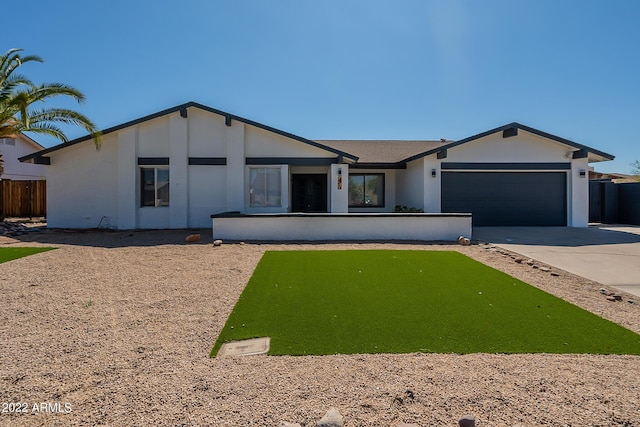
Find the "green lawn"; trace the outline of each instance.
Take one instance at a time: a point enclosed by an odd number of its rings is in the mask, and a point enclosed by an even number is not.
[[[36,248],[32,247],[9,247],[7,248],[0,248],[0,263],[2,263],[34,254],[51,250],[56,248],[46,247],[40,247]]]
[[[271,337],[270,355],[302,355],[429,352],[440,353],[541,353],[640,354],[640,335],[456,252],[430,251],[355,250],[351,251],[290,251],[265,253],[213,347],[211,355],[215,356],[223,342],[265,336]]]

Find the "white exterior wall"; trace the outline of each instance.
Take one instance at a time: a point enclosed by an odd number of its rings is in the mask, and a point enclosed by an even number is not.
[[[27,163],[22,163],[17,160],[19,158],[41,150],[43,148],[36,145],[29,141],[21,135],[14,139],[4,138],[0,138],[0,153],[2,154],[3,166],[4,171],[0,177],[0,179],[21,180],[41,180],[46,178],[47,172],[47,166]],[[15,142],[12,145],[11,141]]]
[[[345,164],[332,164],[330,169],[329,198],[330,202],[329,207],[330,212],[337,213],[348,213],[348,185],[349,167]]]
[[[411,207],[424,210],[424,187],[425,183],[424,170],[424,158],[413,161],[407,164],[407,169],[396,170],[396,186],[395,190],[396,196],[396,205]]]
[[[424,208],[425,212],[441,212],[441,160],[439,160],[435,154],[424,159]],[[432,177],[432,170],[436,170],[436,176]]]
[[[105,227],[116,227],[118,219],[118,199],[117,195],[118,183],[118,144],[115,135],[108,135],[104,137],[101,149],[97,150],[91,141],[66,148],[52,154],[47,176],[47,218],[48,226],[54,228],[84,228]]]
[[[577,159],[572,161],[572,168],[570,172],[570,178],[569,182],[570,188],[568,192],[569,201],[568,206],[568,210],[569,218],[568,225],[574,227],[588,227],[589,203],[589,191],[588,168],[588,161],[586,157],[582,159]],[[581,170],[585,172],[585,176],[581,178],[580,174]]]
[[[411,240],[431,241],[435,240],[454,241],[459,235],[472,236],[471,216],[457,215],[446,216],[430,214],[408,215],[388,213],[386,214],[292,214],[284,216],[272,215],[257,215],[249,217],[212,218],[213,239],[246,240]]]

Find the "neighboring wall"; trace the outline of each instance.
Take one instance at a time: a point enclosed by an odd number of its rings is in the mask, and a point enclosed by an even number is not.
[[[42,149],[43,148],[29,141],[23,135],[19,135],[18,138],[0,138],[0,152],[2,155],[4,171],[0,178],[4,179],[19,180],[38,180],[45,179],[47,172],[46,166],[19,162],[18,158],[22,157]]]

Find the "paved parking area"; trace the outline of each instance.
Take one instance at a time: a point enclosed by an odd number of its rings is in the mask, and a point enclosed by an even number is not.
[[[480,241],[492,243],[507,250],[515,252],[547,264],[640,297],[640,226],[621,226],[593,226],[586,228],[552,227],[478,227],[473,229],[473,238]]]

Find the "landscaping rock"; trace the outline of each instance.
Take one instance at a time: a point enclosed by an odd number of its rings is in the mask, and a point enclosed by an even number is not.
[[[532,259],[528,259],[526,262],[527,265],[532,266],[534,264],[534,260]]]
[[[29,231],[30,229],[24,225],[20,223],[0,222],[0,235],[10,237],[21,235]]]
[[[218,240],[214,240],[213,245],[216,246],[221,246],[223,242],[222,240],[216,239]]]
[[[539,267],[540,270],[544,272],[550,272],[550,268],[546,267]]]
[[[298,423],[291,423],[283,421],[282,421],[279,426],[280,427],[303,427]]]
[[[560,274],[556,272],[551,272],[551,274],[550,272],[551,276],[557,277],[561,275]]]
[[[636,304],[638,303],[634,300],[628,300],[628,303],[632,304]]]
[[[599,292],[604,295],[607,295],[608,294],[608,290],[604,288],[600,288]]]
[[[337,409],[332,408],[317,422],[317,427],[342,427],[344,422],[342,416]]]
[[[614,294],[616,295],[612,295],[615,300],[618,301],[622,301],[622,296],[620,295]]]
[[[616,301],[616,298],[614,296],[610,295],[605,298],[609,301]]]
[[[201,237],[200,234],[189,234],[185,239],[185,241],[191,243],[200,241]]]
[[[522,258],[516,257],[514,260],[515,262],[520,264],[524,262],[524,259]]]
[[[462,245],[467,246],[471,245],[471,240],[463,236],[459,236],[456,241],[458,244]]]
[[[540,267],[537,265],[533,264],[530,266],[534,269],[538,269]]]
[[[461,418],[458,422],[460,427],[475,427],[475,417],[471,415],[465,415],[465,416]]]

